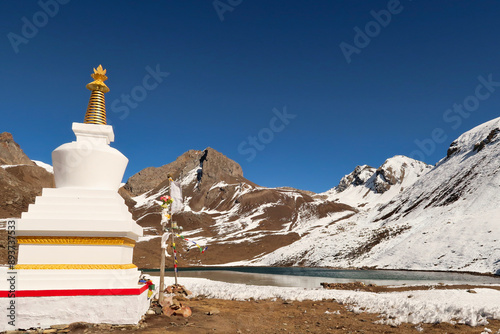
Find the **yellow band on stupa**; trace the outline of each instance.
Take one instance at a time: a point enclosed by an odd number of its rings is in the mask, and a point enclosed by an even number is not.
[[[135,241],[131,239],[122,237],[71,237],[39,236],[18,236],[17,239],[18,244],[43,244],[66,245],[121,245],[129,247],[135,247]]]
[[[16,270],[95,270],[118,269],[133,269],[138,267],[133,264],[19,264],[14,266]]]

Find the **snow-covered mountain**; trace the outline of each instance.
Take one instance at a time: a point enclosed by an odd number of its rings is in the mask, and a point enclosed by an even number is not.
[[[259,186],[245,178],[239,164],[211,148],[200,151],[190,150],[173,162],[157,168],[149,167],[131,177],[120,191],[134,217],[144,229],[145,235],[135,247],[134,262],[140,267],[158,268],[161,236],[159,197],[169,193],[167,174],[182,183],[185,209],[173,217],[185,229],[179,233],[188,240],[178,240],[179,265],[264,265],[283,266],[292,265],[342,267],[368,267],[402,269],[449,270],[500,273],[500,117],[466,132],[451,144],[446,156],[435,167],[403,156],[396,156],[388,159],[378,168],[362,165],[341,179],[337,186],[321,194],[289,188],[268,188]],[[47,172],[37,165],[0,168],[0,186],[8,198],[17,198],[20,193],[14,175],[23,182],[32,180],[28,170]],[[21,207],[28,206],[25,199],[35,194],[33,190],[22,196],[22,206],[16,207],[9,217],[15,217]],[[21,159],[22,155],[0,152],[0,156]],[[198,251],[194,243],[209,247],[203,255]]]
[[[358,166],[349,174],[343,177],[337,186],[326,192],[328,200],[338,201],[359,208],[371,208],[379,204],[387,203],[394,197],[410,186],[420,177],[432,169],[432,166],[405,156],[399,155],[386,160],[378,169],[365,165]]]
[[[354,180],[346,187],[341,181],[341,187],[331,190],[329,196],[342,196],[343,192],[350,191],[344,198],[346,202],[359,203],[359,196],[366,191],[379,205],[336,223],[334,227],[324,224],[296,242],[261,258],[260,264],[274,264],[285,263],[347,267],[368,267],[402,269],[449,270],[500,273],[500,117],[477,127],[465,133],[452,143],[447,156],[431,169],[417,162],[412,163],[415,168],[410,179],[416,182],[406,187],[385,204],[379,204],[384,193],[377,198],[373,188],[366,190],[373,178],[372,169],[363,166],[357,169],[352,176],[346,176],[345,180]]]
[[[381,209],[373,220],[385,226],[409,226],[408,230],[389,242],[374,247],[373,252],[361,264],[394,267],[407,267],[415,269],[429,268],[474,271],[489,271],[500,274],[500,117],[481,125],[463,134],[450,145],[447,157],[440,161],[435,168],[423,176],[397,198]]]
[[[244,178],[240,167],[215,150],[190,151],[173,163],[159,168],[156,172],[173,172],[182,182],[187,204],[185,211],[175,218],[185,229],[184,235],[197,243],[210,246],[204,255],[189,250],[192,245],[184,242],[183,264],[284,265],[347,267],[365,267],[436,270],[458,270],[496,273],[500,271],[499,225],[500,219],[499,145],[500,119],[496,119],[465,133],[452,143],[447,156],[434,167],[404,156],[396,156],[388,159],[378,168],[362,165],[341,179],[337,186],[322,194],[318,194],[285,188],[271,189],[258,186]],[[165,181],[149,191],[133,198],[136,203],[133,209],[142,225],[147,227],[147,234],[160,234],[158,206],[153,202],[168,191]],[[144,265],[152,265],[147,254],[157,248],[159,237],[149,236],[148,241],[138,247]],[[142,176],[148,180],[156,179],[147,173]],[[136,179],[138,184],[149,182]]]

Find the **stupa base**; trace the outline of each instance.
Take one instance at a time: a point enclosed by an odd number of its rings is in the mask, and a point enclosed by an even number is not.
[[[49,290],[17,290],[15,298],[11,298],[8,291],[0,291],[0,309],[5,310],[6,314],[0,322],[0,331],[20,329],[39,328],[47,328],[53,325],[69,324],[76,322],[117,324],[137,324],[149,308],[150,302],[147,296],[148,292],[147,285],[137,285],[133,287],[113,289],[108,288],[96,289],[71,289]]]

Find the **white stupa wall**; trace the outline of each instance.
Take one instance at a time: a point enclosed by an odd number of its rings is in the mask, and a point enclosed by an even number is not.
[[[124,246],[106,245],[51,245],[48,247],[45,245],[20,245],[20,255],[18,259],[18,263],[29,264],[115,264],[129,264],[133,253],[133,248]]]
[[[134,244],[142,234],[142,229],[134,220],[118,191],[128,160],[124,155],[108,145],[114,140],[112,126],[102,125],[73,123],[73,130],[76,136],[76,141],[61,145],[52,153],[56,188],[43,189],[42,196],[37,197],[34,204],[30,205],[27,212],[23,213],[16,230],[19,247],[17,267],[20,289],[34,290],[39,289],[68,288],[77,289],[137,287],[140,271],[132,264]]]
[[[77,140],[62,145],[52,152],[52,157],[56,189],[44,189],[42,193],[16,223],[15,230],[19,247],[17,265],[13,268],[0,266],[0,308],[6,312],[0,321],[0,331],[15,329],[25,329],[84,321],[98,323],[137,324],[149,306],[147,286],[138,282],[140,273],[132,262],[135,243],[143,233],[141,227],[134,221],[118,191],[128,160],[123,154],[108,145],[114,141],[113,128],[107,125],[73,123],[72,127]],[[105,119],[103,92],[110,91],[104,83],[107,78],[103,67],[99,66],[91,77],[96,80],[86,86],[92,91],[85,119],[90,123],[95,119]]]

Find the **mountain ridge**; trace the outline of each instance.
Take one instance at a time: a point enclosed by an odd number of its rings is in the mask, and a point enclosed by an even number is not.
[[[149,167],[132,176],[119,191],[138,223],[144,228],[145,234],[136,245],[133,262],[144,268],[158,268],[161,234],[159,197],[169,193],[168,173],[182,184],[185,206],[184,210],[173,217],[185,229],[179,233],[192,241],[178,240],[179,265],[184,266],[215,265],[325,266],[329,267],[472,271],[500,274],[500,249],[495,245],[500,239],[498,225],[494,217],[500,216],[500,209],[496,209],[500,201],[500,117],[466,132],[453,141],[445,157],[434,166],[400,155],[389,158],[378,168],[361,164],[340,180],[338,185],[323,193],[318,194],[288,187],[270,188],[260,186],[246,179],[239,164],[212,148],[187,151],[171,163],[158,167]],[[209,247],[203,255],[193,249],[193,242]],[[4,173],[21,166],[3,166]]]

